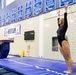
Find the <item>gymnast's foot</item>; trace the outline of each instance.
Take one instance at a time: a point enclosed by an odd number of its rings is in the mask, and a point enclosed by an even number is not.
[[[70,72],[70,70],[67,70],[63,72],[67,74],[68,74],[72,73],[72,69]]]

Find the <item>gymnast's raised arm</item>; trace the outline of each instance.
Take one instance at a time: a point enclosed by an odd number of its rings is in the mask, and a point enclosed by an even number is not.
[[[67,17],[67,12],[68,4],[65,4],[64,6],[65,10],[64,17],[64,25],[68,26]]]
[[[57,21],[58,19],[57,23],[58,21],[58,26],[61,26],[59,24],[60,14],[60,10],[57,12],[58,16]]]

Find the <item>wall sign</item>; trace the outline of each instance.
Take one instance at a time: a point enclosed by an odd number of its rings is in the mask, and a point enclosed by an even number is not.
[[[13,27],[10,26],[9,28],[5,28],[4,31],[4,36],[12,36],[10,37],[14,36],[22,34],[21,33],[21,25],[19,24],[20,25],[11,26]]]

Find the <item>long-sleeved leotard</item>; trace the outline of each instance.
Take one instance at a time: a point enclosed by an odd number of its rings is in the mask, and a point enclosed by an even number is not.
[[[68,26],[67,17],[67,13],[64,13],[64,25],[60,26],[59,23],[59,17],[58,20],[58,25],[59,27],[57,31],[58,42],[60,45],[61,47],[62,45],[62,41],[67,39],[64,38],[66,37],[65,36]]]

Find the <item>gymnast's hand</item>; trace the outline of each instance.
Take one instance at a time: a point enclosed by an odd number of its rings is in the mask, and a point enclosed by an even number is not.
[[[59,14],[60,14],[60,10],[56,13]]]
[[[66,4],[64,5],[65,11],[67,13],[68,4]]]
[[[64,7],[66,10],[68,8],[68,4],[65,4]]]
[[[60,18],[60,10],[56,13],[58,14],[58,18]]]

